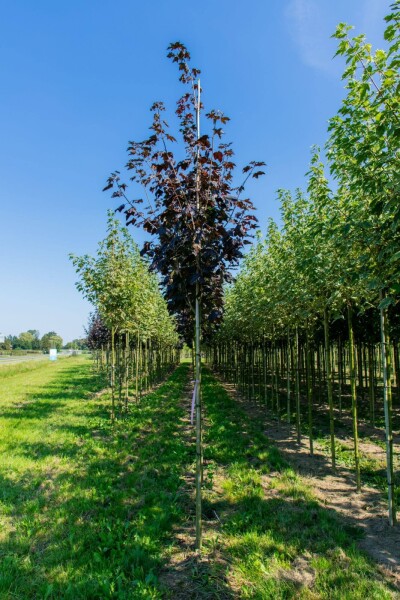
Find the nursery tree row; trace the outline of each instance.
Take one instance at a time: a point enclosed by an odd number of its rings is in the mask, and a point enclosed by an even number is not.
[[[157,277],[149,271],[148,264],[141,258],[138,248],[126,229],[122,227],[110,210],[108,217],[107,237],[99,244],[96,258],[85,255],[81,257],[70,255],[79,277],[77,287],[96,309],[90,320],[87,333],[89,347],[95,351],[96,362],[99,369],[108,373],[111,388],[112,400],[111,417],[116,418],[116,389],[118,389],[119,408],[128,406],[130,385],[134,387],[134,396],[137,402],[141,394],[163,378],[178,361],[178,337],[174,319],[169,315],[166,303],[160,291]]]
[[[330,433],[332,465],[335,469],[335,429],[337,416],[342,414],[342,399],[347,387],[350,394],[357,490],[361,484],[358,428],[360,401],[368,397],[368,404],[362,406],[363,416],[374,425],[378,411],[382,410],[385,425],[387,477],[390,523],[395,523],[394,478],[393,474],[392,389],[395,384],[398,401],[400,381],[399,355],[400,243],[399,229],[400,209],[400,171],[399,150],[400,128],[400,52],[400,2],[395,2],[386,20],[385,38],[387,49],[373,52],[363,36],[350,37],[350,28],[342,23],[337,29],[338,54],[345,57],[347,66],[343,76],[347,87],[347,94],[336,116],[330,120],[326,156],[333,182],[329,183],[318,149],[313,150],[306,192],[279,190],[282,227],[270,220],[266,236],[260,237],[247,257],[236,281],[226,292],[224,324],[212,348],[212,359],[219,369],[252,397],[263,398],[280,418],[285,413],[288,420],[294,415],[299,439],[302,397],[307,403],[307,426],[311,455],[313,451],[315,400],[325,390]],[[286,391],[286,404],[282,399],[282,386]]]

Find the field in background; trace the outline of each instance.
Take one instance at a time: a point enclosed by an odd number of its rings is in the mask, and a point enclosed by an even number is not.
[[[10,365],[19,363],[23,362],[34,361],[42,361],[47,358],[49,361],[49,355],[39,354],[28,354],[26,355],[17,356],[9,355],[0,355],[0,366],[5,365]]]
[[[16,364],[24,362],[49,360],[49,354],[43,354],[41,351],[40,353],[18,354],[0,354],[0,367],[3,365],[9,365]],[[57,360],[61,358],[70,357],[75,354],[78,355],[82,354],[82,352],[70,351],[60,351],[57,356]]]

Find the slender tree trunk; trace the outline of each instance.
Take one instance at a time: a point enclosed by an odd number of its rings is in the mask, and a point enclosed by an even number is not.
[[[361,400],[363,401],[364,395],[363,377],[362,360],[362,347],[361,343],[357,343],[359,344],[356,344],[357,364],[358,376],[359,388],[359,392]]]
[[[114,424],[115,417],[115,330],[113,327],[111,330],[111,394],[112,402],[111,419]]]
[[[143,344],[140,340],[139,347],[139,397],[140,401],[142,399],[143,385],[144,381],[143,380],[144,367],[143,362]]]
[[[275,403],[277,415],[279,425],[280,421],[280,402],[278,386],[278,363],[277,350],[275,338],[275,333],[273,339],[272,354],[272,373],[271,377],[272,387],[272,409]]]
[[[318,343],[317,352],[317,367],[318,387],[318,404],[321,405],[322,403],[322,386],[321,369],[321,365],[320,346]]]
[[[121,358],[122,352],[122,333],[120,333],[117,338],[117,364],[118,386],[118,400],[119,412],[121,415],[122,407],[122,389],[123,381],[122,383],[123,375],[123,370],[121,365],[124,361],[124,357]]]
[[[250,345],[249,360],[250,358],[251,379],[251,397],[252,401],[255,401],[255,385],[254,364],[255,360],[254,353],[254,342],[252,341]]]
[[[128,408],[129,386],[129,333],[130,332],[126,331],[125,336],[125,410],[129,409]]]
[[[263,352],[262,350],[263,357],[263,389],[264,401],[266,408],[267,406],[267,365],[266,346],[266,342],[265,337],[264,335],[263,342]]]
[[[301,442],[301,435],[300,412],[300,398],[299,363],[299,342],[298,327],[296,327],[295,342],[295,382],[296,404],[296,419],[297,441],[299,445]]]
[[[138,330],[137,335],[136,353],[135,376],[135,393],[136,401],[138,404],[139,400],[139,371],[140,349],[140,334]]]
[[[309,328],[307,323],[306,334],[306,382],[307,392],[308,414],[309,438],[310,455],[313,456],[314,451],[313,446],[313,417],[312,410],[313,412],[312,399],[312,390],[311,367],[311,356]]]
[[[288,327],[287,334],[287,421],[290,426],[291,420],[291,350],[290,352],[291,346],[290,333]]]
[[[325,307],[324,314],[324,328],[325,350],[326,373],[327,377],[327,390],[329,411],[330,433],[331,451],[332,467],[335,471],[336,467],[335,446],[334,418],[333,395],[332,376],[332,372],[330,358],[330,343],[329,328],[328,309]]]
[[[195,403],[196,425],[196,549],[201,550],[202,542],[202,485],[202,438],[201,407],[201,395],[200,391],[201,379],[201,362],[200,339],[200,330],[201,326],[200,317],[199,286],[197,282],[196,289],[195,324]]]
[[[396,396],[397,400],[399,400],[400,390],[400,364],[399,355],[398,340],[394,340],[393,344],[394,360],[395,376],[396,392]]]
[[[339,413],[340,419],[342,416],[342,392],[343,372],[343,362],[342,360],[343,356],[343,352],[341,338],[339,335],[338,344],[338,395]]]
[[[349,351],[350,373],[351,386],[352,408],[353,431],[354,445],[355,470],[356,474],[356,485],[357,491],[361,491],[360,469],[359,452],[358,429],[357,402],[356,377],[355,352],[353,326],[352,320],[353,316],[351,305],[348,305],[348,317],[349,339]]]
[[[370,410],[370,424],[375,428],[375,389],[374,366],[374,353],[372,343],[368,343],[368,370],[369,388]]]
[[[384,407],[386,442],[386,453],[388,492],[388,504],[389,522],[392,527],[396,522],[396,514],[394,494],[393,458],[392,412],[391,384],[390,343],[386,319],[386,311],[381,307],[380,312],[381,338],[381,351],[383,379]],[[383,296],[381,291],[380,298],[382,302]]]

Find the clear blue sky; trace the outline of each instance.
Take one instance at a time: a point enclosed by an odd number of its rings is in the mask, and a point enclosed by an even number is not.
[[[0,30],[0,332],[17,334],[28,329],[59,332],[65,341],[82,336],[90,308],[75,289],[76,276],[68,259],[68,252],[94,254],[98,241],[104,237],[107,208],[116,206],[101,190],[109,173],[125,164],[127,140],[143,138],[150,122],[148,108],[154,100],[165,100],[171,111],[181,90],[175,66],[166,59],[166,48],[171,41],[181,40],[190,49],[194,65],[201,69],[205,108],[219,108],[232,118],[226,132],[234,144],[238,166],[253,159],[267,162],[267,176],[247,189],[257,206],[261,227],[269,216],[278,217],[276,189],[303,186],[312,144],[325,144],[327,119],[337,112],[343,92],[341,60],[332,60],[336,42],[329,37],[340,20],[355,25],[356,32],[365,32],[372,43],[382,48],[383,17],[388,11],[390,0],[204,0],[195,3],[184,0],[154,0],[150,4],[137,0],[12,0],[2,0]],[[131,230],[139,244],[142,238],[136,230]]]

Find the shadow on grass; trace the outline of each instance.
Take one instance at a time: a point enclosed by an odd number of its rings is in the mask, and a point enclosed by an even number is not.
[[[239,597],[264,598],[293,598],[298,596],[300,588],[310,588],[324,598],[391,598],[388,584],[383,585],[376,568],[357,547],[356,543],[362,536],[362,531],[355,522],[346,521],[332,509],[326,508],[319,504],[276,447],[272,445],[264,434],[262,420],[249,417],[206,370],[203,379],[203,396],[207,421],[205,432],[205,468],[217,468],[214,475],[216,492],[211,492],[204,504],[204,516],[213,523],[219,543],[219,550],[226,559],[232,578],[240,586]],[[224,467],[224,478],[218,479],[218,465]],[[396,562],[388,547],[388,558]],[[215,515],[219,522],[215,526]]]
[[[39,423],[30,423],[19,415],[21,426],[34,429],[51,417],[55,435],[49,440],[24,439],[18,459],[30,458],[26,465],[18,462],[14,471],[4,462],[0,511],[3,522],[3,532],[0,538],[0,597],[57,599],[142,598],[292,598],[304,584],[304,573],[309,572],[314,587],[324,598],[384,598],[377,574],[353,545],[359,531],[344,524],[332,511],[321,507],[308,494],[277,450],[262,433],[262,424],[248,417],[209,374],[204,374],[204,398],[208,423],[206,431],[206,478],[213,479],[213,465],[224,465],[227,475],[220,493],[210,493],[204,504],[205,519],[210,521],[218,514],[217,536],[208,558],[187,557],[170,568],[169,586],[161,592],[158,576],[168,549],[177,544],[175,526],[192,518],[193,507],[184,478],[194,465],[194,451],[182,436],[182,409],[180,401],[188,379],[188,365],[181,365],[168,381],[131,408],[128,416],[111,427],[108,417],[109,398],[88,399],[86,394],[96,388],[89,372],[83,369],[75,378],[75,392],[71,392],[71,380],[60,373],[60,381],[50,383],[57,396],[55,413],[47,412],[47,403],[54,401],[48,390],[36,394]],[[278,473],[282,484],[273,497],[265,498],[264,477],[270,477],[271,472]],[[298,558],[303,556],[308,565],[299,568]],[[16,424],[13,417],[9,419],[10,433]],[[304,572],[300,584],[298,579],[300,570]]]
[[[24,442],[23,452],[43,460],[34,476],[28,469],[17,479],[9,480],[3,496],[4,512],[10,521],[10,534],[0,541],[0,593],[18,598],[159,598],[157,573],[163,561],[163,553],[170,540],[171,528],[184,516],[188,499],[183,488],[183,476],[194,459],[193,450],[186,447],[179,434],[182,412],[179,401],[187,381],[187,366],[182,366],[155,392],[142,399],[140,404],[131,408],[131,413],[112,428],[108,418],[108,399],[97,400],[93,405],[95,428],[83,435],[74,421],[69,428],[68,397],[62,396],[61,384],[58,393],[63,402],[58,403],[60,442]],[[62,432],[77,437],[75,445],[63,447]],[[91,387],[81,384],[80,391],[84,395]],[[66,459],[59,465],[51,460],[61,457]]]
[[[45,373],[44,384],[38,384],[37,388],[24,395],[22,401],[6,406],[0,406],[0,417],[8,419],[44,419],[56,410],[63,407],[69,401],[80,397],[83,401],[104,387],[104,377],[97,375],[93,373],[90,364],[86,363],[72,366],[58,371]],[[20,374],[22,388],[24,384],[24,379],[30,374]]]

